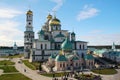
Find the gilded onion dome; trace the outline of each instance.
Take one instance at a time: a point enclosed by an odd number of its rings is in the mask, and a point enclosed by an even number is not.
[[[48,14],[47,18],[48,20],[52,19],[52,15],[50,14]]]
[[[55,17],[50,21],[50,25],[60,25],[60,20]]]
[[[27,15],[32,15],[34,13],[30,10],[28,10],[27,13]]]

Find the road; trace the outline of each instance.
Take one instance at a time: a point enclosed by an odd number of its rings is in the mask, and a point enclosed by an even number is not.
[[[32,79],[33,80],[51,80],[53,79],[48,77],[42,76],[39,74],[37,74],[37,71],[33,70],[32,70],[27,67],[22,63],[18,63],[19,58],[15,58],[11,60],[16,63],[15,66],[18,71],[28,77]],[[26,69],[26,72],[24,72],[24,69]]]

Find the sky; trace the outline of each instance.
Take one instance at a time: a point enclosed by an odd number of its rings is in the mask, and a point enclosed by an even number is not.
[[[14,42],[16,42],[18,46],[23,46],[24,44],[24,34],[26,23],[26,13],[29,9],[33,11],[33,25],[35,34],[35,38],[37,38],[37,33],[41,28],[42,24],[43,26],[46,21],[46,18],[49,13],[53,15],[55,14],[57,18],[61,21],[62,29],[69,30],[69,32],[70,32],[74,31],[76,34],[76,39],[82,41],[87,41],[88,43],[88,45],[112,45],[113,42],[118,45],[120,45],[120,0],[0,0],[0,46],[13,46]]]

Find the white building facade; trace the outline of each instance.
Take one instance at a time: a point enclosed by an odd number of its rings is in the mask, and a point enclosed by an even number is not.
[[[34,39],[34,33],[32,29],[33,28],[31,25],[31,27],[28,31],[30,30],[30,33],[29,33],[31,37],[32,34],[32,38],[28,37],[26,37],[26,36],[30,36],[29,35],[27,35],[27,30],[25,33],[25,37],[24,39],[25,43],[24,48],[27,53],[27,49],[29,48],[30,52],[30,54],[26,54],[25,52],[25,57],[27,57],[31,60],[29,61],[42,61],[47,60],[49,56],[53,53],[59,53],[60,49],[61,49],[61,45],[64,41],[66,38],[67,36],[68,38],[71,42],[72,44],[72,48],[79,56],[83,56],[83,58],[86,54],[87,50],[87,42],[83,41],[78,41],[76,40],[76,36],[74,32],[68,32],[68,30],[65,30],[61,29],[61,23],[59,19],[57,18],[55,17],[57,16],[53,16],[49,14],[47,17],[47,20],[43,26],[42,26],[41,30],[38,31],[38,39]],[[31,41],[31,42],[27,40],[30,39]],[[28,13],[27,17],[29,15]],[[27,26],[26,28],[28,28]],[[30,46],[29,44],[30,42]],[[33,16],[33,13],[32,14]]]

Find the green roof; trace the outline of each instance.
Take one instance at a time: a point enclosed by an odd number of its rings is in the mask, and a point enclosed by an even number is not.
[[[55,36],[55,38],[60,37],[65,37],[61,32]]]
[[[43,35],[44,35],[44,31],[42,30],[41,29],[38,33],[38,34]]]
[[[92,54],[86,54],[85,59],[88,60],[93,60],[94,58]]]
[[[75,35],[74,31],[73,33],[72,31],[71,35]]]
[[[67,59],[64,55],[60,54],[56,56],[58,57],[55,58],[55,61],[67,61]]]
[[[49,40],[52,42],[55,42],[53,38]]]
[[[48,58],[55,59],[56,58],[55,54],[52,53],[50,57]]]
[[[74,60],[78,60],[80,59],[76,56],[75,56],[71,59]]]
[[[72,44],[68,38],[67,37],[63,43],[62,42],[61,49],[64,50],[72,50]]]

